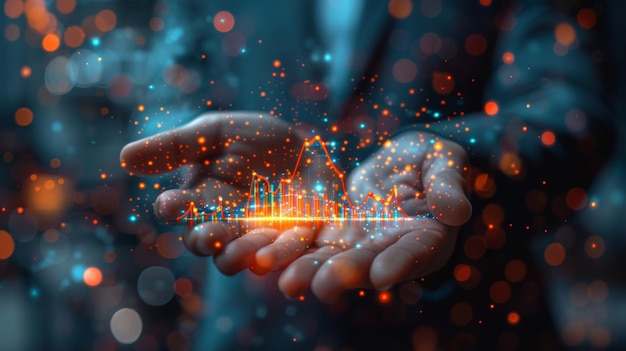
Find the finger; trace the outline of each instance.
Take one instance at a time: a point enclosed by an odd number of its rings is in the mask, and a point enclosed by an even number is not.
[[[403,235],[375,258],[370,268],[370,280],[375,289],[386,290],[397,283],[421,277],[437,270],[443,266],[453,251],[458,229],[447,226],[436,220],[427,219],[419,221],[423,228]]]
[[[314,230],[306,227],[295,227],[281,233],[273,243],[261,248],[256,252],[255,261],[252,271],[257,274],[265,274],[271,271],[282,269],[297,258],[301,256],[309,246],[313,239],[314,235]]]
[[[223,251],[217,254],[214,258],[214,263],[221,272],[228,275],[232,275],[242,270],[252,267],[255,263],[255,254],[262,248],[272,243],[279,235],[280,231],[268,228],[259,228],[253,230],[238,238],[231,241],[225,246]]]
[[[298,258],[285,268],[278,281],[279,288],[284,295],[291,298],[297,298],[305,294],[311,286],[311,282],[320,266],[331,257],[339,253],[341,249],[336,246],[324,246],[313,251]]]
[[[193,253],[199,256],[208,256],[213,255],[221,250],[227,243],[236,238],[237,234],[234,228],[225,223],[208,222],[184,227],[183,232],[183,242],[188,249]]]
[[[192,189],[173,189],[171,190],[166,190],[158,196],[153,205],[153,210],[156,217],[165,221],[171,221],[175,220],[180,216],[188,209],[191,202],[194,202],[198,206],[202,206],[201,195]]]
[[[120,155],[121,165],[132,174],[143,175],[152,175],[171,171],[201,158],[218,154],[221,147],[220,137],[221,120],[226,116],[222,114],[206,114],[179,128],[164,132],[130,143],[123,148]]]
[[[371,242],[335,255],[321,266],[315,275],[311,283],[311,290],[322,302],[331,303],[335,301],[343,291],[355,288],[366,288],[371,287],[371,283],[369,279],[369,273],[371,264],[377,255],[385,249],[385,246]]]
[[[190,207],[192,201],[200,211],[210,211],[205,208],[209,206],[219,207],[220,202],[227,203],[239,203],[241,198],[238,188],[224,183],[223,181],[207,178],[193,188],[183,189],[175,189],[167,190],[160,194],[153,205],[153,209],[156,217],[162,220],[169,221],[176,220],[184,214]]]
[[[317,246],[321,246],[334,245],[339,247],[345,249],[363,237],[363,229],[357,226],[353,226],[352,224],[342,223],[337,226],[327,225],[321,228],[317,236],[316,241]]]
[[[445,224],[453,226],[460,226],[469,220],[472,212],[472,207],[466,194],[467,190],[467,180],[469,176],[469,170],[467,158],[465,151],[459,145],[449,142],[438,142],[434,144],[435,151],[429,159],[429,161],[424,163],[424,167],[423,171],[425,183],[426,198],[430,211],[440,221]]]

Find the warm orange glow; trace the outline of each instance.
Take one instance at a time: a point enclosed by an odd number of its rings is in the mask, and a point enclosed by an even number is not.
[[[176,280],[174,287],[176,295],[177,295],[184,298],[187,297],[191,296],[193,292],[193,285],[191,281],[189,279],[185,278],[180,278]]]
[[[7,17],[14,19],[20,17],[22,14],[24,10],[23,2],[20,0],[7,0],[4,5],[4,11]]]
[[[583,8],[578,12],[577,17],[577,21],[578,23],[582,28],[589,29],[593,28],[597,23],[597,17],[596,13],[593,9],[589,8]]]
[[[505,213],[501,206],[495,203],[492,203],[485,206],[481,215],[484,224],[492,227],[496,226],[500,226],[503,222]]]
[[[605,241],[601,236],[597,235],[591,235],[585,242],[585,253],[590,257],[596,259],[602,257],[605,251],[606,247]]]
[[[507,315],[507,321],[510,325],[514,325],[518,324],[520,320],[520,316],[517,312],[513,311]]]
[[[575,211],[579,211],[586,207],[587,201],[587,195],[584,189],[578,187],[574,187],[567,192],[566,197],[566,203],[569,208]]]
[[[391,0],[388,5],[388,10],[391,17],[398,19],[402,19],[406,18],[411,14],[412,10],[412,2],[409,0]]]
[[[460,282],[464,282],[470,279],[471,277],[471,269],[468,265],[464,264],[460,264],[455,267],[454,272],[454,276],[456,280]]]
[[[491,5],[492,1],[493,0],[480,0],[480,4],[483,6],[487,6]]]
[[[20,71],[20,75],[24,78],[28,78],[31,76],[32,72],[32,70],[30,66],[23,66]]]
[[[37,32],[41,34],[49,34],[54,32],[57,28],[58,22],[56,16],[55,16],[47,11],[45,1],[27,1],[24,8],[27,19],[28,26]]]
[[[68,14],[74,11],[74,10],[76,6],[76,0],[57,0],[56,5],[58,12],[64,14]]]
[[[110,31],[114,29],[117,23],[117,16],[113,11],[109,10],[102,10],[96,15],[95,20],[95,25],[98,30],[102,32],[106,32]]]
[[[381,291],[383,292],[379,292],[378,297],[379,302],[384,304],[390,302],[391,298],[391,294],[387,291]]]
[[[514,63],[515,57],[513,53],[511,52],[506,52],[502,55],[502,59],[505,64],[510,64]]]
[[[541,138],[542,143],[546,146],[551,146],[556,142],[556,138],[555,134],[551,131],[544,131],[546,132],[542,133]]]
[[[43,49],[48,52],[52,52],[56,51],[59,47],[61,42],[59,36],[55,34],[51,33],[46,35],[45,35],[43,39],[41,44]]]
[[[29,108],[23,107],[19,109],[16,112],[14,117],[16,124],[23,127],[27,126],[31,124],[33,120],[33,113]]]
[[[275,68],[279,68],[281,65],[282,64],[280,60],[275,60],[273,61],[273,65]]]
[[[215,28],[218,32],[225,33],[229,32],[234,28],[235,22],[234,16],[228,11],[219,11],[215,16],[213,20],[213,24]]]
[[[504,303],[510,298],[511,294],[511,288],[509,284],[505,281],[498,281],[491,285],[489,294],[492,301],[496,303]]]
[[[83,276],[83,280],[86,285],[92,287],[98,286],[102,281],[102,273],[99,268],[93,267],[89,267],[84,271]]]
[[[566,255],[565,249],[562,244],[558,243],[552,243],[548,245],[544,251],[544,258],[547,264],[553,266],[557,266],[563,263],[565,259]]]
[[[7,259],[13,254],[15,248],[15,244],[13,239],[10,233],[6,231],[2,230],[0,230],[0,260]]]
[[[488,101],[484,106],[485,113],[490,116],[493,116],[497,114],[499,110],[499,108],[498,104],[494,101]]]
[[[78,26],[69,26],[65,31],[63,37],[64,41],[67,46],[72,48],[76,48],[82,45],[85,39],[85,34],[82,28]]]
[[[525,263],[521,260],[517,259],[512,259],[514,260],[509,261],[505,267],[505,276],[508,281],[512,283],[518,283],[522,281],[525,277],[527,271]]]
[[[558,43],[562,45],[567,46],[571,45],[576,40],[576,34],[574,28],[570,24],[566,23],[561,23],[556,26],[554,33],[556,39]]]
[[[443,95],[451,93],[454,89],[455,85],[455,81],[453,77],[448,73],[442,72],[438,72],[433,74],[432,86],[435,91],[440,94]]]
[[[472,34],[466,38],[465,43],[465,48],[468,53],[472,56],[479,56],[486,52],[487,46],[487,41],[484,36],[477,34]]]

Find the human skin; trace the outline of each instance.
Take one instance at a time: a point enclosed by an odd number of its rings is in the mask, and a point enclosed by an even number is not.
[[[348,195],[355,203],[371,192],[377,194],[387,193],[395,186],[398,191],[399,206],[410,216],[429,214],[430,216],[404,222],[396,228],[367,231],[350,226],[340,228],[297,226],[285,228],[258,227],[250,228],[224,223],[207,222],[183,228],[183,240],[188,249],[197,255],[212,256],[218,269],[225,274],[231,275],[249,268],[258,275],[282,269],[278,287],[286,296],[296,298],[310,290],[323,302],[333,302],[343,291],[354,288],[386,289],[398,283],[421,277],[442,267],[451,254],[459,227],[471,216],[471,205],[467,197],[468,166],[466,152],[457,144],[427,132],[408,131],[390,140],[347,177]],[[125,146],[120,155],[122,165],[131,175],[146,176],[166,173],[185,166],[190,175],[179,188],[168,190],[159,195],[154,204],[154,215],[163,220],[173,221],[193,202],[200,205],[213,204],[220,196],[225,202],[241,204],[248,191],[252,172],[257,171],[276,178],[295,165],[300,145],[306,140],[292,126],[270,115],[252,112],[216,112],[201,115],[185,126],[136,141]]]

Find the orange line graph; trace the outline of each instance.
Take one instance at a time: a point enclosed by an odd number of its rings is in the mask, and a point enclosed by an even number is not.
[[[230,209],[225,207],[222,198],[218,198],[218,203],[216,207],[206,211],[201,211],[192,201],[186,211],[177,218],[177,222],[203,222],[236,221],[240,220],[271,223],[330,222],[336,223],[351,222],[370,222],[391,223],[406,219],[412,219],[399,206],[397,188],[394,186],[386,198],[371,192],[365,195],[360,203],[356,204],[349,198],[344,175],[335,165],[325,142],[318,135],[314,139],[305,141],[300,150],[294,168],[287,177],[282,177],[274,184],[268,178],[253,171],[247,201],[244,209]],[[297,181],[302,178],[301,172],[304,153],[315,146],[320,147],[326,160],[326,165],[334,177],[334,191],[323,191],[318,179],[317,186],[308,189]],[[332,179],[327,181],[327,186],[333,183]]]

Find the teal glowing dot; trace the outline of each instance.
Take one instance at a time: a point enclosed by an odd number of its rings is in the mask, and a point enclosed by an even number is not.
[[[327,53],[324,56],[324,61],[328,62],[332,60],[332,58],[331,54]]]
[[[30,289],[30,296],[34,298],[37,298],[40,294],[40,293],[39,289],[38,289],[34,287]]]
[[[314,260],[313,263],[314,265],[318,265],[319,264],[318,260]]]
[[[85,266],[81,265],[82,264],[77,264],[72,267],[71,272],[71,276],[73,281],[77,282],[81,282],[83,278],[83,275],[86,269]]]
[[[136,222],[137,220],[137,219],[136,215],[130,215],[129,217],[129,221],[132,222]]]
[[[439,112],[435,112],[433,115],[434,118],[439,118],[440,117],[440,113]]]
[[[148,86],[148,89],[153,90],[154,88],[154,84],[153,86],[152,84]]]
[[[336,142],[335,141],[331,141],[330,144],[331,147],[335,147],[336,146]]]
[[[470,138],[469,142],[472,144],[474,144],[476,141],[476,139],[474,138]]]
[[[430,141],[430,144],[433,144],[437,141],[434,139],[430,139],[429,143]]]
[[[63,128],[62,123],[55,121],[54,123],[53,121],[51,128],[53,132],[62,132]]]
[[[315,188],[315,190],[318,192],[322,192],[323,190],[323,188],[322,184],[320,184],[318,183]]]
[[[367,126],[363,123],[361,123],[360,126],[361,129],[363,129]]]
[[[357,243],[356,246],[357,249],[361,248],[361,244],[359,243]]]
[[[98,47],[100,44],[101,43],[100,38],[94,37],[96,38],[92,38],[91,43],[93,46]]]
[[[242,54],[246,53],[246,49],[244,48],[242,48],[241,51]]]

